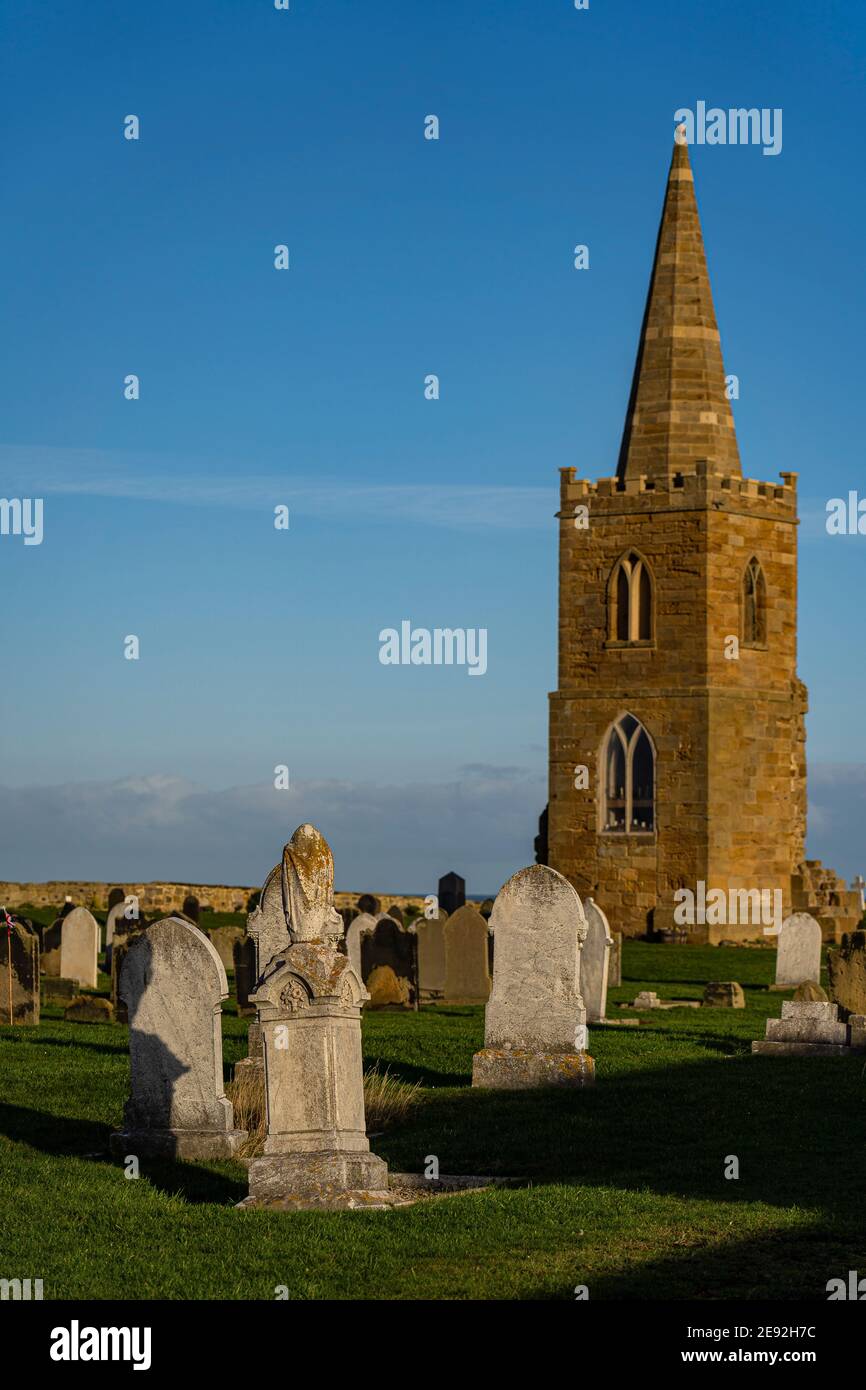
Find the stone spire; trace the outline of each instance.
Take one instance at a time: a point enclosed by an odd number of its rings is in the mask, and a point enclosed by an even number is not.
[[[731,406],[725,394],[725,375],[689,158],[681,127],[675,142],[617,470],[618,479],[667,476],[674,473],[694,473],[696,459],[709,459],[711,472],[740,474],[740,464]]]

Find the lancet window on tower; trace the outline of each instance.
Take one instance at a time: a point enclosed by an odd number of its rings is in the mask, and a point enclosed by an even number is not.
[[[604,770],[602,828],[604,832],[632,833],[651,832],[654,828],[655,758],[652,744],[645,729],[635,717],[627,713],[620,717],[608,732],[602,752],[602,766]]]
[[[753,556],[746,567],[743,577],[743,642],[745,646],[762,646],[766,644],[766,584],[761,566],[757,558]]]
[[[619,560],[612,573],[608,591],[609,611],[609,640],[620,642],[635,642],[650,641],[653,636],[653,585],[650,571],[644,559],[635,552],[630,552]]]

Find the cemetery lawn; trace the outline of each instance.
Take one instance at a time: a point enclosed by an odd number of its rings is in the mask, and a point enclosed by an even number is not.
[[[643,1028],[592,1028],[589,1037],[598,1077],[591,1091],[508,1094],[470,1090],[471,1058],[483,1040],[483,1008],[439,1006],[408,1014],[367,1013],[363,1024],[365,1063],[423,1087],[407,1117],[370,1141],[395,1172],[423,1172],[428,1155],[436,1155],[442,1174],[488,1174],[524,1179],[526,1186],[430,1199],[396,1211],[337,1214],[238,1212],[232,1206],[247,1194],[242,1164],[143,1163],[139,1180],[129,1180],[107,1153],[109,1133],[120,1121],[129,1080],[126,1027],[64,1023],[60,1007],[44,1006],[40,1028],[0,1028],[0,1278],[42,1278],[45,1299],[272,1299],[279,1285],[294,1299],[573,1299],[577,1285],[587,1285],[591,1299],[826,1299],[826,1284],[866,1260],[866,1080],[863,1059],[752,1057],[749,1046],[789,995],[767,992],[776,956],[772,950],[624,944],[623,986],[610,992],[609,1016],[629,1017],[615,1005],[647,987],[665,998],[700,998],[707,980],[740,980],[746,992],[747,1008],[643,1012]],[[223,1017],[225,1074],[246,1051],[246,1025],[228,1001]],[[734,1157],[740,1178],[725,1178]]]

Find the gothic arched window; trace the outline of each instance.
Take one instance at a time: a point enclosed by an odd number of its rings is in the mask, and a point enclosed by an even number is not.
[[[603,832],[634,833],[651,832],[654,828],[655,756],[652,744],[645,729],[635,717],[626,712],[617,720],[608,732],[602,751],[603,786],[602,825]]]
[[[743,643],[747,646],[762,646],[766,644],[766,584],[761,566],[757,558],[753,556],[746,567],[743,577],[742,597],[743,607]]]
[[[610,641],[631,643],[651,641],[653,636],[653,587],[651,573],[645,560],[635,552],[629,552],[618,561],[612,573],[608,588],[609,611],[609,637]]]

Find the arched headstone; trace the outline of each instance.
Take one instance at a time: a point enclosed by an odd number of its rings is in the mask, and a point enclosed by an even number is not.
[[[453,1003],[486,1003],[490,994],[488,923],[472,905],[463,905],[447,918],[443,928],[445,955],[445,1001]]]
[[[605,1020],[608,983],[609,963],[613,940],[608,921],[604,913],[590,897],[582,903],[587,921],[587,935],[580,956],[580,989],[586,1011],[586,1019],[589,1024]]]
[[[97,964],[100,932],[99,925],[89,910],[83,907],[76,907],[62,919],[60,970],[61,977],[74,980],[86,988],[95,989],[97,985]]]
[[[418,962],[419,993],[421,1002],[426,1002],[444,999],[446,978],[445,954],[444,919],[423,917],[418,919],[416,927]]]
[[[774,988],[778,990],[794,989],[805,981],[820,982],[820,964],[822,937],[820,925],[809,913],[797,912],[784,919],[779,930],[778,937],[775,984]]]
[[[40,1018],[40,953],[38,935],[18,921],[7,922],[0,920],[0,1023],[11,1026],[38,1025]]]
[[[232,1105],[224,1094],[221,1028],[221,1002],[228,994],[225,970],[214,947],[200,929],[176,918],[166,918],[133,937],[122,964],[118,991],[129,1016],[131,1093],[125,1108],[123,1132],[111,1136],[114,1153],[159,1155],[184,1159],[215,1159],[231,1157],[247,1136],[234,1128]]]

